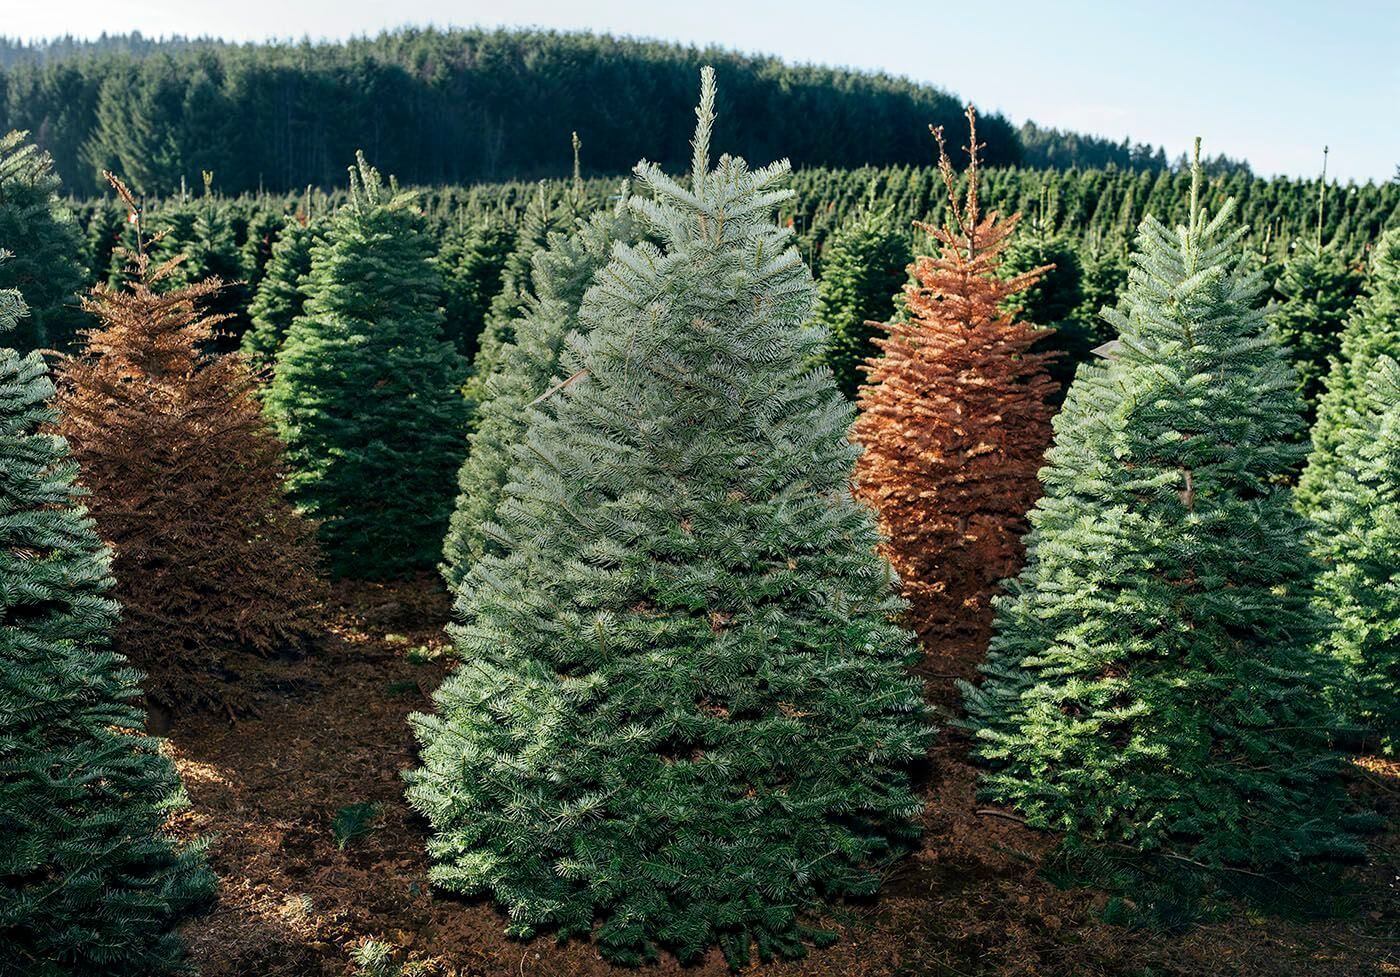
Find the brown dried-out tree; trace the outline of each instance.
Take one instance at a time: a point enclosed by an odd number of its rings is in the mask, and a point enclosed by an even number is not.
[[[211,352],[219,317],[203,311],[204,303],[223,286],[217,278],[173,288],[168,281],[181,259],[153,264],[140,233],[138,206],[118,180],[110,178],[138,221],[136,250],[127,254],[130,284],[119,289],[99,283],[82,302],[100,325],[84,332],[83,349],[61,362],[59,431],[70,441],[99,531],[115,550],[116,597],[124,608],[116,639],[120,650],[147,675],[145,687],[149,703],[170,710],[216,706],[233,713],[251,706],[258,673],[265,659],[302,653],[317,627],[323,596],[313,526],[294,511],[284,496],[283,448],[254,397],[255,381],[240,355]]]
[[[932,236],[939,253],[916,258],[905,290],[908,318],[881,326],[888,336],[875,340],[882,354],[867,361],[868,384],[860,389],[854,437],[864,449],[855,470],[855,495],[875,509],[888,540],[884,550],[900,576],[914,626],[932,655],[945,660],[956,675],[969,678],[990,630],[991,599],[1000,581],[1019,570],[1027,512],[1039,495],[1038,470],[1051,437],[1051,396],[1057,387],[1045,368],[1052,355],[1030,352],[1050,331],[1018,320],[1011,298],[1034,283],[1049,265],[1003,280],[997,270],[1021,215],[979,214],[975,110],[967,108],[970,139],[966,195],[961,201],[941,130],[933,129],[951,209],[946,226],[915,225]]]

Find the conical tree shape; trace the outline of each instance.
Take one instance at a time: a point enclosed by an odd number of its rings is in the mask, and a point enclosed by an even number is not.
[[[1327,485],[1332,481],[1339,463],[1337,452],[1352,419],[1366,414],[1365,381],[1378,357],[1384,354],[1400,360],[1400,227],[1386,232],[1376,244],[1371,260],[1369,290],[1356,305],[1342,333],[1339,353],[1325,381],[1325,389],[1319,401],[1317,420],[1312,430],[1312,450],[1299,482],[1297,493],[1299,503],[1307,512],[1317,508]]]
[[[461,359],[441,335],[440,282],[424,218],[394,184],[387,186],[361,154],[351,172],[350,199],[313,249],[304,315],[290,325],[265,402],[287,444],[292,498],[319,523],[322,542],[333,574],[361,579],[387,579],[433,568],[437,564],[452,508],[454,478],[462,460],[467,407],[459,392],[463,369]]]
[[[659,945],[690,961],[717,943],[736,967],[751,954],[801,954],[807,919],[828,898],[876,890],[879,868],[910,836],[919,806],[903,768],[926,749],[929,733],[918,689],[903,672],[915,653],[913,637],[891,622],[901,608],[876,548],[875,522],[847,491],[855,449],[846,438],[852,410],[826,373],[805,368],[822,344],[821,332],[804,326],[816,298],[810,275],[773,215],[787,163],[754,171],[730,156],[708,168],[715,81],[705,69],[689,188],[643,162],[636,174],[651,196],[632,200],[633,210],[663,245],[618,246],[579,311],[587,334],[569,339],[559,373],[576,379],[543,401],[500,510],[505,554],[478,560],[460,587],[454,635],[463,663],[436,694],[438,714],[414,716],[424,766],[409,776],[410,802],[432,822],[433,881],[453,891],[490,893],[509,907],[517,934],[551,926],[563,936],[592,934],[609,960],[637,963]]]
[[[990,599],[1000,580],[1015,573],[1021,562],[1026,513],[1041,491],[1036,475],[1050,439],[1051,397],[1057,388],[1046,370],[1047,355],[1030,353],[1047,332],[1017,319],[1007,308],[1046,269],[1037,267],[1008,280],[998,276],[999,264],[1020,216],[1003,220],[994,212],[983,219],[979,211],[975,118],[970,108],[972,162],[965,203],[956,200],[955,173],[945,152],[940,159],[952,208],[949,227],[921,225],[941,247],[938,256],[917,258],[904,294],[908,317],[885,326],[888,336],[875,342],[883,354],[869,363],[869,383],[861,389],[854,438],[864,449],[856,466],[855,495],[875,510],[888,540],[882,548],[898,572],[911,607],[911,622],[930,647],[947,648],[960,641],[981,648],[991,619]]]
[[[1319,605],[1335,624],[1322,648],[1339,660],[1343,671],[1334,698],[1345,715],[1362,728],[1373,733],[1393,751],[1400,747],[1400,572],[1400,409],[1400,365],[1384,354],[1376,359],[1365,387],[1364,414],[1355,416],[1344,432],[1337,451],[1338,467],[1322,492],[1316,513],[1318,552],[1326,568],[1319,585]]]
[[[1309,417],[1313,414],[1331,363],[1338,355],[1345,322],[1361,291],[1363,277],[1330,250],[1304,245],[1289,257],[1275,286],[1279,302],[1273,320],[1286,347],[1290,352],[1298,377],[1299,390]]]
[[[490,220],[473,226],[463,233],[453,233],[445,240],[438,257],[446,287],[444,299],[445,332],[460,352],[472,358],[479,348],[493,299],[502,292],[505,268],[513,253],[515,238],[513,230],[500,220]]]
[[[557,378],[560,358],[567,336],[580,329],[578,314],[585,293],[597,272],[609,263],[615,242],[635,243],[638,233],[625,195],[612,213],[600,213],[583,223],[573,235],[555,235],[549,248],[534,256],[534,292],[527,297],[523,315],[515,326],[515,341],[502,349],[495,371],[482,386],[485,398],[477,410],[477,426],[470,439],[470,449],[458,475],[459,493],[444,547],[444,577],[454,591],[473,563],[487,553],[501,554],[502,548],[493,538],[492,526],[508,480],[515,446],[523,441],[537,401]]]
[[[1338,757],[1329,749],[1325,691],[1332,675],[1312,647],[1322,630],[1313,605],[1317,567],[1307,550],[1309,524],[1294,509],[1284,480],[1301,450],[1294,439],[1302,424],[1294,374],[1260,304],[1263,285],[1229,226],[1232,202],[1209,220],[1199,204],[1200,168],[1195,164],[1188,223],[1171,232],[1149,215],[1141,225],[1129,284],[1118,309],[1106,314],[1121,336],[1104,364],[1083,366],[1055,423],[1055,440],[1042,473],[1046,492],[1032,513],[1027,567],[999,601],[983,687],[963,687],[979,756],[995,768],[982,782],[987,798],[1022,810],[1031,825],[1067,831],[1072,840],[1118,844],[1210,865],[1272,866],[1359,847],[1339,833]]]
[[[0,289],[15,288],[25,295],[28,311],[8,339],[23,350],[67,348],[81,319],[77,306],[77,292],[84,287],[87,276],[79,261],[83,248],[79,227],[59,199],[60,182],[49,155],[26,141],[27,132],[12,132],[0,138],[0,245],[14,253],[0,265]]]
[[[843,393],[852,400],[865,379],[861,365],[876,352],[874,341],[882,323],[893,315],[895,295],[905,283],[910,256],[906,235],[891,221],[891,208],[876,210],[868,205],[861,208],[829,241],[824,249],[815,320],[827,329],[829,336],[824,358]]]
[[[116,549],[117,596],[124,608],[117,647],[148,675],[147,690],[152,701],[171,707],[207,705],[236,708],[244,704],[249,689],[226,681],[259,658],[300,650],[319,629],[316,606],[324,591],[315,574],[317,559],[312,528],[294,513],[284,494],[282,448],[253,395],[255,382],[239,356],[207,353],[216,319],[201,308],[221,284],[215,279],[176,288],[165,287],[178,264],[153,265],[146,254],[131,255],[130,288],[96,287],[83,305],[100,323],[86,334],[85,350],[64,361],[60,387],[61,431],[80,463],[99,531]]]
[[[503,350],[514,341],[514,324],[523,307],[530,289],[533,256],[548,247],[550,234],[559,228],[559,220],[546,195],[545,184],[541,182],[525,213],[524,219],[515,240],[515,245],[500,274],[500,288],[492,299],[472,362],[471,375],[464,387],[464,393],[472,410],[486,399],[485,383],[495,372]],[[474,414],[471,423],[475,427]]]
[[[182,945],[174,929],[181,917],[212,894],[214,882],[200,846],[182,846],[165,835],[166,818],[187,803],[175,769],[155,739],[142,735],[139,676],[108,644],[119,613],[111,594],[110,552],[100,541],[74,482],[78,470],[63,439],[48,432],[57,415],[47,404],[54,391],[40,355],[0,349],[0,596],[6,623],[0,631],[0,809],[5,841],[0,851],[0,973],[38,977],[148,977],[185,972]],[[10,330],[22,309],[16,292],[0,292],[0,329]]]
[[[269,378],[276,358],[292,322],[303,313],[306,299],[306,280],[311,268],[311,252],[318,229],[305,218],[288,216],[272,247],[272,253],[262,281],[248,310],[252,325],[242,338],[240,348],[251,369],[257,374]]]

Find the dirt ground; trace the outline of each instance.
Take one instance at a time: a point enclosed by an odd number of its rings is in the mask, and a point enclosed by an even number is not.
[[[625,977],[630,971],[605,964],[587,943],[558,944],[546,937],[525,944],[503,936],[504,918],[490,903],[437,895],[428,888],[423,824],[403,802],[399,772],[415,763],[407,714],[430,707],[430,695],[444,674],[446,600],[430,581],[392,586],[340,584],[329,609],[328,636],[313,658],[276,667],[259,676],[258,714],[233,722],[222,715],[179,719],[167,734],[194,807],[179,819],[180,832],[215,837],[210,856],[222,883],[217,904],[184,928],[191,955],[204,977],[340,977],[354,972],[350,951],[367,937],[393,944],[398,960],[423,963],[432,977]],[[1360,909],[1346,918],[1304,922],[1243,911],[1226,922],[1200,926],[1180,935],[1112,926],[1099,918],[1107,898],[1089,890],[1060,891],[1038,875],[1038,861],[1054,841],[978,805],[964,740],[946,730],[927,767],[924,847],[894,871],[874,903],[843,907],[832,922],[842,939],[802,960],[753,966],[747,971],[781,977],[929,975],[933,977],[1171,977],[1400,975],[1400,763],[1361,760],[1351,773],[1352,789],[1390,818],[1373,863],[1347,870]],[[373,831],[340,848],[331,825],[339,808],[358,803],[378,805]],[[954,653],[925,667],[934,702],[952,702],[950,677],[968,672],[966,657]],[[720,977],[728,972],[717,952],[699,966],[683,967],[669,959],[640,971],[640,977]]]

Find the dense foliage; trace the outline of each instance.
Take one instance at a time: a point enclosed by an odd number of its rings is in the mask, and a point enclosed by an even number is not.
[[[131,255],[128,286],[97,285],[83,305],[99,322],[84,334],[83,350],[64,361],[60,384],[61,432],[72,446],[100,533],[116,550],[117,597],[124,608],[116,647],[146,673],[147,699],[169,709],[199,706],[242,708],[251,693],[248,671],[259,658],[302,651],[317,628],[316,604],[324,591],[317,578],[313,528],[293,512],[284,495],[282,447],[253,394],[255,381],[239,356],[210,352],[210,341],[218,319],[204,308],[223,284],[216,278],[180,285],[180,258],[158,264],[141,252]]]
[[[1384,354],[1376,359],[1367,377],[1362,404],[1341,437],[1337,452],[1337,467],[1321,493],[1316,511],[1318,552],[1326,567],[1319,589],[1319,608],[1335,623],[1323,647],[1339,660],[1343,671],[1334,696],[1343,713],[1364,730],[1373,733],[1395,750],[1400,744],[1400,578],[1400,365]]]
[[[360,579],[386,579],[433,568],[438,561],[452,506],[454,477],[462,461],[467,407],[459,391],[465,365],[442,333],[441,279],[431,238],[410,194],[401,193],[359,155],[350,172],[351,196],[313,246],[303,315],[292,323],[279,354],[266,403],[287,446],[292,499],[317,522],[331,572]]]
[[[717,944],[736,968],[752,956],[800,955],[825,899],[876,891],[882,866],[910,837],[919,805],[904,768],[924,752],[929,732],[918,688],[902,672],[916,650],[912,636],[890,621],[899,606],[875,547],[874,519],[847,492],[855,451],[847,438],[852,409],[827,374],[806,365],[820,351],[821,333],[804,325],[816,298],[810,275],[773,216],[787,165],[752,170],[730,155],[709,168],[714,75],[706,69],[688,187],[644,163],[635,172],[648,195],[632,199],[633,212],[661,244],[618,245],[578,312],[589,331],[568,339],[558,375],[575,378],[542,403],[498,514],[504,555],[480,558],[461,584],[453,633],[462,662],[436,694],[437,713],[414,717],[424,765],[410,776],[409,799],[431,822],[434,883],[454,891],[491,894],[510,909],[513,932],[593,936],[608,959],[637,963],[663,946],[689,962]]]
[[[1333,251],[1308,243],[1302,245],[1285,261],[1275,287],[1279,306],[1273,318],[1281,339],[1290,353],[1297,373],[1299,390],[1310,418],[1315,414],[1318,400],[1333,362],[1339,355],[1344,325],[1362,289],[1363,277],[1359,269],[1344,261]]]
[[[306,300],[307,279],[311,270],[312,247],[319,229],[305,214],[286,217],[274,242],[260,283],[248,309],[250,327],[242,336],[240,348],[250,367],[260,376],[269,376],[292,322],[303,314]]]
[[[1353,309],[1342,334],[1339,352],[1324,382],[1324,390],[1319,400],[1317,421],[1312,429],[1312,450],[1298,484],[1298,499],[1305,508],[1314,508],[1333,477],[1339,464],[1338,453],[1342,441],[1355,418],[1367,414],[1366,381],[1377,359],[1383,355],[1400,359],[1400,225],[1384,234],[1376,244],[1371,257],[1370,278],[1366,293]]]
[[[54,391],[41,356],[0,348],[0,586],[6,626],[0,632],[0,809],[5,843],[0,852],[0,971],[32,977],[158,977],[183,971],[183,948],[174,928],[184,914],[211,895],[214,883],[199,846],[180,845],[165,834],[167,817],[187,804],[176,771],[157,740],[144,735],[137,673],[109,646],[120,608],[112,599],[111,557],[82,506],[76,466],[63,439],[49,430],[58,415],[47,404]],[[0,330],[10,330],[24,310],[17,292],[0,291]]]
[[[408,182],[430,184],[566,174],[570,133],[576,130],[590,149],[587,165],[594,173],[624,173],[652,138],[684,146],[683,116],[693,73],[704,63],[721,64],[729,80],[718,110],[730,121],[728,145],[751,156],[789,156],[798,166],[912,163],[927,159],[926,124],[956,120],[962,107],[954,96],[901,78],[807,65],[786,65],[774,58],[631,39],[540,31],[407,30],[337,43],[229,44],[211,41],[156,46],[93,46],[77,56],[18,59],[0,74],[0,131],[16,128],[39,132],[65,183],[81,194],[96,191],[101,168],[122,172],[145,194],[173,194],[183,179],[196,186],[202,169],[217,169],[222,186],[234,192],[336,185],[343,161],[360,149]],[[990,163],[1015,163],[1021,151],[1015,130],[998,116],[984,126]],[[684,154],[671,150],[659,164],[684,167]]]
[[[1291,368],[1261,305],[1264,281],[1250,266],[1228,203],[1208,220],[1196,171],[1185,223],[1172,232],[1151,216],[1141,226],[1128,288],[1110,319],[1121,335],[1104,362],[1082,366],[1059,416],[1043,476],[1045,494],[1032,512],[1027,567],[999,601],[984,685],[963,687],[979,755],[992,768],[983,781],[986,797],[1021,810],[1032,825],[1066,831],[1071,839],[1184,858],[1203,866],[1292,867],[1313,856],[1360,852],[1359,844],[1340,830],[1344,805],[1325,694],[1333,671],[1312,646],[1325,633],[1315,605],[1317,567],[1308,551],[1309,523],[1295,511],[1285,479],[1299,458],[1302,407]]]

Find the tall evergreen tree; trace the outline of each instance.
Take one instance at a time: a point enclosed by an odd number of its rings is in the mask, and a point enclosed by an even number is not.
[[[735,967],[751,955],[800,954],[823,899],[876,890],[880,866],[910,837],[919,804],[903,768],[925,750],[929,733],[918,688],[903,672],[915,653],[913,637],[891,622],[899,607],[876,547],[874,519],[847,491],[855,450],[846,437],[852,411],[826,372],[807,369],[823,338],[805,324],[816,298],[810,275],[773,215],[787,163],[754,170],[727,155],[709,169],[715,79],[706,68],[688,188],[643,162],[635,173],[651,194],[630,206],[662,244],[618,245],[578,313],[588,332],[568,339],[559,374],[573,379],[544,400],[500,510],[504,555],[479,559],[460,587],[454,636],[463,663],[436,694],[437,714],[414,716],[424,766],[409,776],[409,800],[432,822],[433,880],[453,891],[491,893],[509,908],[517,935],[552,926],[561,936],[593,934],[608,959],[637,963],[662,946],[691,961],[717,943]]]
[[[1080,364],[1091,357],[1091,350],[1103,342],[1096,308],[1091,316],[1084,317],[1084,274],[1077,248],[1063,236],[1051,234],[1040,227],[1012,236],[1001,263],[1000,274],[1010,281],[1034,271],[1037,275],[1024,289],[1009,296],[1003,303],[1005,310],[1048,331],[1033,350],[1047,355],[1046,366],[1058,388],[1052,398],[1058,403]]]
[[[1369,411],[1365,402],[1365,381],[1379,356],[1387,355],[1400,360],[1400,227],[1384,233],[1373,250],[1367,293],[1357,302],[1342,333],[1339,352],[1325,380],[1325,389],[1319,400],[1317,420],[1312,430],[1312,450],[1299,482],[1297,492],[1299,503],[1309,511],[1316,508],[1326,487],[1333,479],[1338,466],[1338,448],[1353,418],[1363,416]]]
[[[61,430],[81,465],[100,533],[116,548],[117,596],[125,611],[116,637],[119,650],[146,672],[148,699],[164,707],[212,706],[235,709],[247,704],[250,682],[229,682],[257,664],[257,659],[302,650],[320,627],[316,606],[324,591],[317,578],[313,529],[293,511],[285,496],[282,448],[252,393],[256,383],[239,356],[210,352],[216,317],[203,308],[222,285],[216,278],[174,287],[179,258],[157,266],[140,250],[130,258],[129,287],[97,286],[83,305],[100,323],[85,334],[85,349],[64,361],[60,387]]]
[[[468,454],[458,475],[459,494],[444,547],[444,577],[454,591],[473,563],[487,553],[500,554],[503,550],[493,537],[493,523],[507,483],[516,445],[524,441],[536,402],[556,379],[566,338],[582,328],[578,313],[585,293],[597,272],[609,263],[615,242],[635,243],[638,234],[625,191],[615,210],[598,214],[581,224],[573,235],[554,234],[549,248],[536,254],[533,263],[533,288],[515,328],[515,342],[504,347],[494,373],[486,379]]]
[[[438,257],[445,283],[444,306],[446,334],[461,353],[470,358],[474,357],[480,345],[488,313],[495,297],[503,291],[503,276],[515,244],[514,231],[501,219],[491,219],[474,224],[464,232],[452,232],[447,235]]]
[[[1066,831],[1074,842],[1107,843],[1191,860],[1207,867],[1294,865],[1310,857],[1360,849],[1340,828],[1343,801],[1324,698],[1331,672],[1311,647],[1323,631],[1313,606],[1317,567],[1307,550],[1308,524],[1294,509],[1284,479],[1302,449],[1294,442],[1303,418],[1291,368],[1261,306],[1262,276],[1249,270],[1229,201],[1209,220],[1200,200],[1202,175],[1195,163],[1187,222],[1173,233],[1149,215],[1141,225],[1129,284],[1118,309],[1104,313],[1121,336],[1104,364],[1083,366],[1055,423],[1055,440],[1042,475],[1046,492],[1032,513],[1027,566],[998,606],[984,685],[963,688],[979,756],[994,768],[982,780],[986,797],[1020,809],[1033,826]]]
[[[492,299],[472,362],[471,375],[464,387],[466,398],[473,409],[485,399],[485,382],[494,373],[503,350],[514,341],[514,323],[522,308],[529,290],[533,256],[548,246],[550,233],[559,228],[559,219],[547,196],[545,184],[541,181],[525,213],[524,219],[515,238],[515,245],[500,274],[500,288]]]
[[[905,283],[910,256],[906,233],[892,222],[890,207],[879,209],[867,205],[858,210],[847,223],[829,239],[824,249],[815,320],[826,328],[829,336],[824,358],[842,392],[853,401],[865,378],[860,367],[876,352],[874,340],[881,324],[894,314],[894,296]]]
[[[1344,715],[1364,729],[1374,733],[1393,751],[1400,747],[1400,364],[1383,354],[1376,359],[1366,383],[1363,413],[1355,416],[1342,435],[1337,452],[1338,464],[1331,480],[1323,487],[1316,512],[1318,551],[1326,569],[1319,588],[1319,605],[1335,624],[1322,646],[1341,663],[1342,673],[1335,697]]]
[[[183,845],[166,836],[167,817],[188,803],[172,763],[159,749],[159,741],[144,735],[137,674],[110,646],[109,637],[118,617],[108,552],[80,502],[76,466],[63,439],[49,431],[58,415],[47,404],[54,391],[40,354],[0,349],[0,584],[6,621],[0,633],[0,807],[5,843],[0,853],[0,971],[32,977],[154,977],[186,971],[175,924],[212,894],[214,882],[199,845]],[[11,330],[24,309],[17,292],[0,291],[0,330]]]
[[[1279,301],[1273,320],[1286,347],[1290,352],[1298,378],[1299,389],[1309,418],[1315,413],[1325,377],[1340,350],[1341,337],[1345,322],[1361,291],[1364,279],[1358,271],[1347,265],[1334,251],[1303,244],[1289,257],[1275,286]]]
[[[467,407],[459,392],[463,369],[461,358],[441,336],[440,281],[424,217],[393,181],[387,186],[360,153],[350,172],[350,198],[313,249],[304,315],[292,322],[265,401],[287,445],[292,474],[288,482],[294,501],[317,522],[332,573],[363,579],[393,578],[436,565],[452,508],[454,478],[462,459]]]
[[[259,375],[270,376],[273,364],[292,322],[302,314],[305,306],[307,281],[311,268],[311,253],[318,229],[305,214],[286,217],[272,247],[272,253],[262,280],[248,309],[251,326],[242,338],[239,348],[252,369]]]
[[[0,289],[17,289],[25,296],[28,310],[11,339],[21,349],[66,348],[81,319],[77,294],[87,279],[79,260],[84,248],[78,225],[57,197],[60,184],[49,155],[26,141],[28,133],[16,131],[0,137],[0,244],[13,255],[0,266]]]
[[[854,438],[864,449],[855,468],[855,493],[877,513],[888,540],[882,547],[900,576],[914,626],[929,646],[956,646],[960,638],[981,649],[990,620],[990,599],[999,582],[1020,567],[1026,513],[1041,490],[1036,475],[1049,440],[1054,384],[1045,368],[1049,356],[1030,352],[1046,332],[1013,316],[1016,295],[1035,283],[1047,269],[1035,266],[1010,279],[999,276],[999,265],[1020,219],[981,214],[975,114],[968,108],[971,159],[965,201],[958,203],[954,169],[936,130],[949,205],[948,226],[920,225],[940,248],[937,256],[917,258],[904,294],[908,317],[887,326],[888,337],[876,341],[881,357],[869,361],[869,384],[861,389]]]

